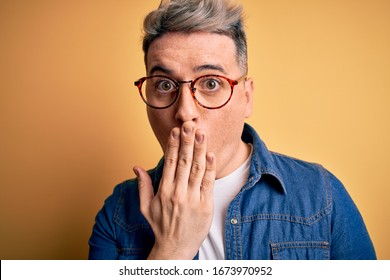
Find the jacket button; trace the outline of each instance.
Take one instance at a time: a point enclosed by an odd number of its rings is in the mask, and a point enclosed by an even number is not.
[[[233,218],[231,220],[231,224],[236,225],[238,223],[237,219]]]

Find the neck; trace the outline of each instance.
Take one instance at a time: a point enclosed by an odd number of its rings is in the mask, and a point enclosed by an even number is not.
[[[246,143],[242,141],[241,140],[235,149],[231,149],[229,153],[223,153],[217,160],[217,174],[216,179],[219,179],[225,177],[230,174],[238,168],[247,160],[250,155],[251,150],[250,146]]]

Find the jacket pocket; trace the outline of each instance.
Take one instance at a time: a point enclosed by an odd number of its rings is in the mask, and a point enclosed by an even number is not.
[[[271,243],[272,258],[275,260],[328,260],[330,257],[330,247],[328,242],[324,241],[293,241],[289,242],[279,242]]]

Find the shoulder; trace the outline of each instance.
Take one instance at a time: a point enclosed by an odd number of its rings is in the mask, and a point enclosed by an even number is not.
[[[126,201],[126,203],[139,203],[139,197],[138,182],[137,178],[133,178],[124,181],[116,185],[111,196],[106,200],[112,200],[116,202],[116,203],[120,203]],[[159,179],[159,173],[161,173],[160,168],[161,162],[156,168],[147,171],[152,180],[155,189],[156,191]]]
[[[273,163],[273,167],[275,171],[275,175],[283,186],[284,194],[281,199],[283,204],[279,206],[287,212],[292,213],[292,216],[302,222],[309,225],[317,222],[332,213],[334,200],[334,189],[336,182],[340,182],[331,173],[320,164],[309,162],[303,160],[273,152],[270,153]],[[342,187],[341,183],[337,183],[337,188]],[[290,206],[290,210],[284,208]]]
[[[341,184],[332,173],[331,173],[321,165],[316,163],[310,162],[272,151],[270,151],[254,129],[248,125],[245,125],[243,136],[243,140],[248,143],[253,143],[254,148],[254,152],[252,155],[252,174],[257,175],[270,175],[276,178],[282,186],[285,192],[295,191],[299,188],[310,188],[325,191],[330,188],[330,184]]]
[[[333,187],[341,187],[342,185],[340,181],[328,170],[320,164],[306,161],[289,156],[274,152],[270,152],[276,173],[281,179],[285,187],[286,192],[297,191],[297,189],[304,187],[313,190],[322,191],[327,193],[331,191]]]
[[[112,198],[118,202],[120,200],[128,198],[132,198],[134,195],[138,193],[138,182],[136,178],[132,178],[122,182],[115,186],[112,194],[108,199]]]

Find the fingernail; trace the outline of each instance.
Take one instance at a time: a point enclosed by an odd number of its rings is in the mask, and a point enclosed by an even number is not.
[[[195,138],[198,144],[202,144],[204,140],[204,136],[203,133],[196,133]]]
[[[172,135],[173,139],[179,139],[180,133],[181,132],[177,129],[173,129],[172,131]]]
[[[137,177],[139,177],[139,173],[137,169],[135,168],[133,168],[133,170]]]
[[[190,135],[193,130],[193,127],[191,127],[185,126],[184,128],[183,126],[184,132],[185,134]]]
[[[209,164],[213,164],[214,158],[214,157],[208,154],[206,155],[206,159]]]

